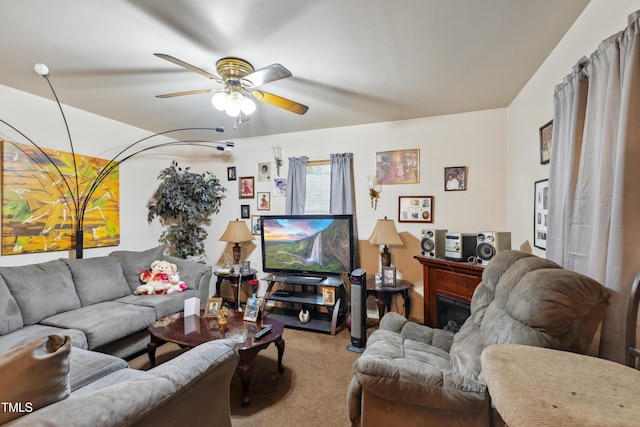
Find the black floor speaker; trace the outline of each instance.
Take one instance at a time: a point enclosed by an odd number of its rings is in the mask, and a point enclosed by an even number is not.
[[[363,269],[356,269],[350,274],[351,292],[351,343],[346,347],[350,351],[361,353],[364,351],[366,344],[366,271]]]

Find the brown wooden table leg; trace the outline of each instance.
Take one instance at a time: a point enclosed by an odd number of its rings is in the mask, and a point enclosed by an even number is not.
[[[155,367],[156,363],[156,359],[155,356],[157,347],[158,347],[166,342],[158,338],[153,335],[151,335],[151,337],[150,341],[147,346],[147,352],[150,363],[151,368]]]
[[[251,379],[256,357],[259,351],[267,347],[260,347],[241,351],[240,352],[240,360],[236,370],[240,377],[243,390],[243,405],[248,405],[250,402],[249,392]],[[278,351],[278,369],[281,374],[284,370],[282,363],[285,345],[284,341],[281,337],[274,341]]]
[[[285,341],[281,338],[280,338],[274,342],[277,348],[278,352],[278,369],[281,374],[284,370],[282,363],[283,356],[285,348]]]
[[[405,289],[402,293],[404,305],[405,317],[409,320],[411,308],[410,289]]]

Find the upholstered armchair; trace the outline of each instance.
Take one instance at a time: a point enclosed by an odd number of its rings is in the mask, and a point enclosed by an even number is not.
[[[471,314],[457,334],[408,321],[397,313],[388,313],[382,318],[378,329],[369,336],[364,353],[353,365],[354,376],[348,389],[347,402],[352,426],[483,426],[486,418],[484,399],[485,384],[480,361],[481,352],[490,344],[509,343],[552,348],[579,353],[587,352],[604,314],[610,294],[601,284],[583,275],[563,269],[553,262],[516,250],[499,252],[484,271],[482,281],[476,289],[471,301]]]

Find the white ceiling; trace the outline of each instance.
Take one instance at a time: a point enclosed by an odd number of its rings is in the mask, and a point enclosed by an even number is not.
[[[62,103],[157,133],[174,128],[225,126],[224,139],[264,135],[474,111],[507,107],[589,2],[587,0],[157,0],[0,0],[0,84],[52,99],[48,86],[32,69],[38,61],[49,65],[52,83]],[[215,74],[215,60],[232,55],[249,61],[258,69],[279,62],[291,71],[294,77],[262,85],[262,89],[309,106],[308,114],[301,116],[260,102],[250,121],[233,130],[233,120],[211,106],[211,93],[161,99],[154,95],[215,87],[217,83],[152,55],[157,52],[168,54]]]

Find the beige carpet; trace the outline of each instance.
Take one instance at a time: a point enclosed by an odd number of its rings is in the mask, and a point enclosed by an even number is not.
[[[251,403],[247,406],[242,406],[242,388],[238,375],[234,375],[231,386],[231,412],[233,425],[239,427],[273,427],[304,426],[309,427],[350,426],[346,403],[347,388],[352,376],[352,364],[360,355],[345,349],[350,342],[350,333],[345,327],[335,336],[286,328],[283,334],[285,348],[283,360],[284,372],[280,373],[277,368],[277,350],[273,344],[258,354],[251,383],[250,391]],[[177,345],[165,344],[157,350],[157,362],[161,363],[183,352]],[[150,369],[147,355],[142,355],[128,362],[130,366],[137,369]],[[368,327],[368,335],[375,327]]]

